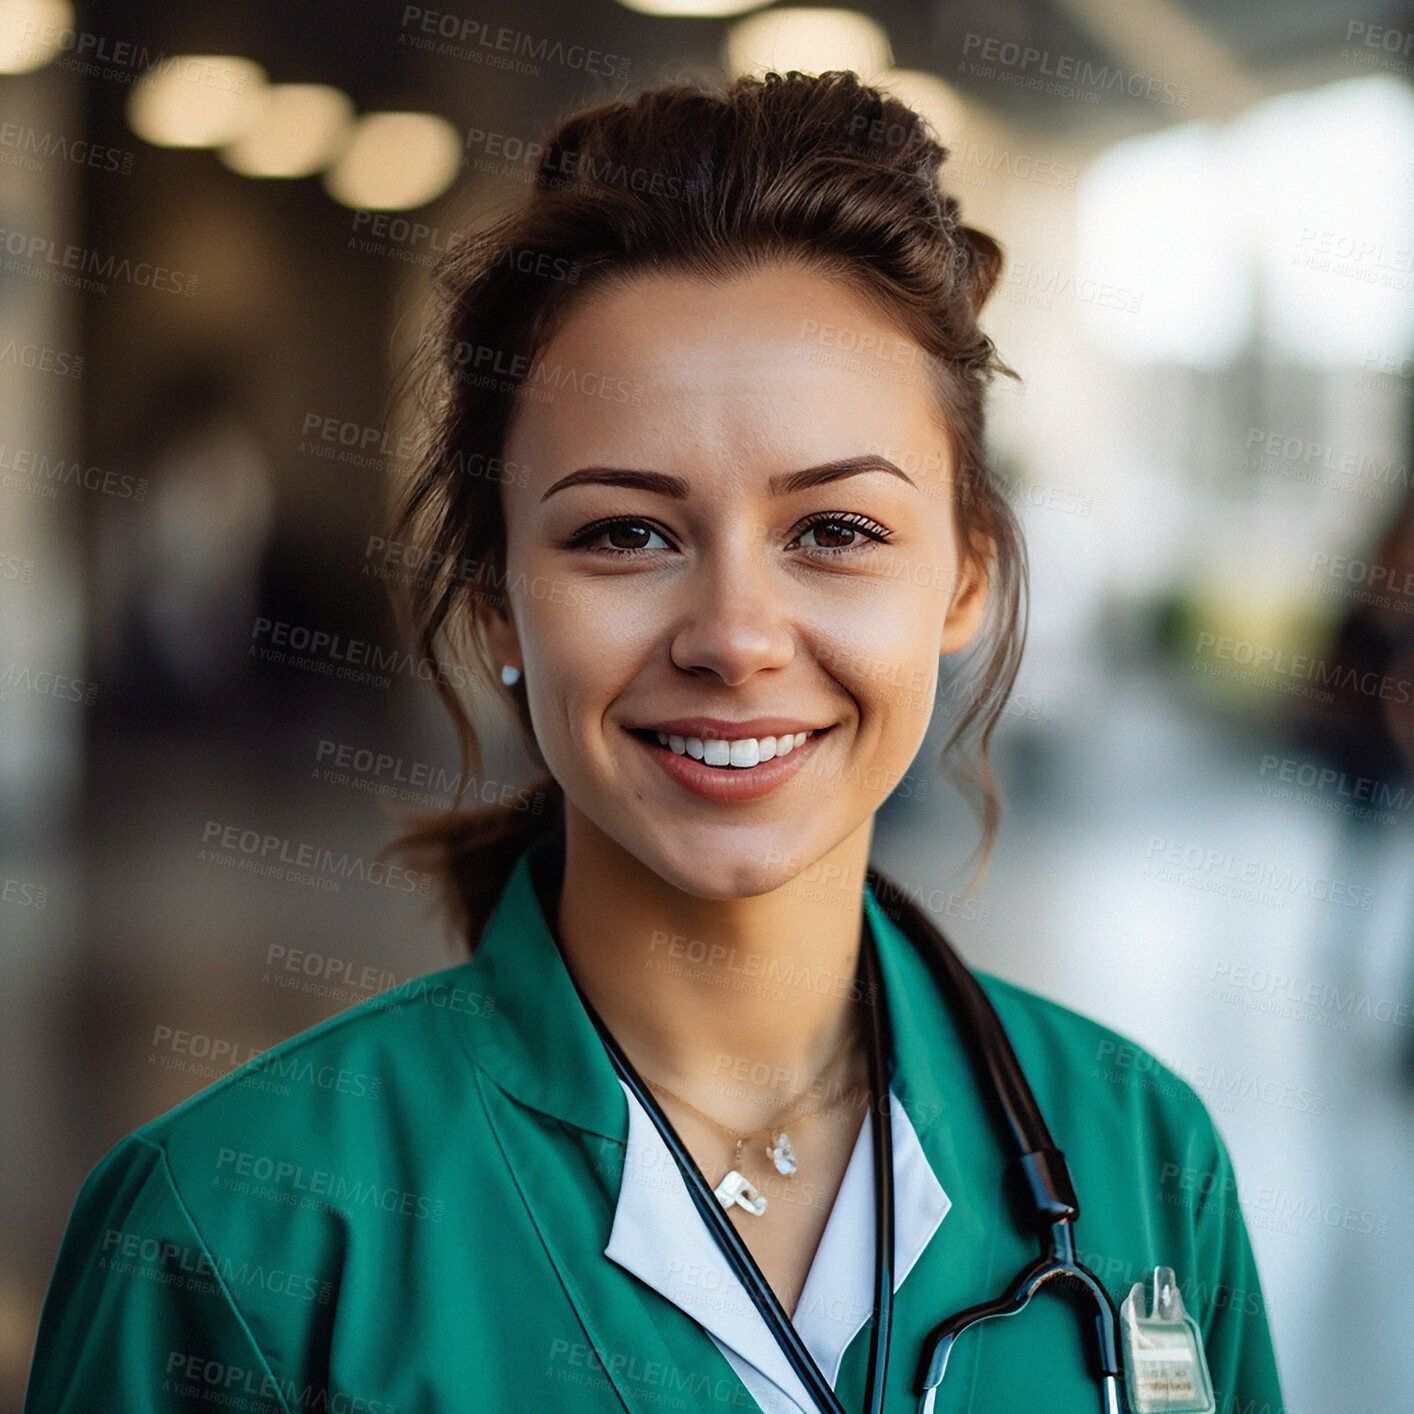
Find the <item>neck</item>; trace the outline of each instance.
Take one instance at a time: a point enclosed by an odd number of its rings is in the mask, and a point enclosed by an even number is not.
[[[687,1095],[743,1084],[783,1102],[810,1087],[850,1031],[862,1027],[863,988],[856,984],[863,930],[862,895],[873,819],[822,858],[817,881],[796,880],[760,896],[706,900],[674,888],[566,803],[564,872],[557,921],[565,963],[640,1073]]]

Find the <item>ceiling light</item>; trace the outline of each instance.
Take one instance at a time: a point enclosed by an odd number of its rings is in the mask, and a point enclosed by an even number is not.
[[[638,13],[659,17],[717,18],[737,16],[764,7],[771,0],[618,0],[624,7]]]
[[[403,210],[424,205],[443,193],[457,177],[462,163],[462,141],[456,129],[447,120],[432,114],[415,112],[377,112],[362,117],[341,157],[325,177],[324,185],[331,197],[354,209]]]
[[[857,11],[828,8],[790,8],[770,10],[733,24],[726,39],[726,65],[733,76],[797,70],[811,75],[833,70],[852,70],[865,80],[872,80],[890,67],[892,56],[888,35],[876,21]]]
[[[138,79],[127,105],[128,122],[136,134],[153,145],[186,148],[219,147],[231,142],[245,130],[259,113],[261,93],[268,81],[264,70],[252,61],[234,56],[210,55],[175,55],[164,57]]]
[[[889,91],[927,120],[945,146],[950,146],[957,141],[965,122],[966,107],[960,95],[948,84],[933,74],[925,71],[905,69],[889,69],[875,79],[876,85]]]
[[[354,127],[355,113],[353,101],[338,88],[320,84],[275,84],[262,90],[256,117],[236,141],[221,150],[221,159],[233,170],[247,176],[270,178],[300,178],[324,170],[340,155]]]
[[[19,74],[34,71],[49,63],[64,47],[65,30],[72,43],[73,9],[68,0],[5,0],[0,5],[0,73]]]

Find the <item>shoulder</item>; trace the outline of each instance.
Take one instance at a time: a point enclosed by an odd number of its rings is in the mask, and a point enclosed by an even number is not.
[[[1239,1181],[1224,1140],[1196,1090],[1138,1041],[1060,1004],[994,976],[976,973],[1008,1032],[1058,1146],[1066,1155],[1083,1207],[1078,1230],[1085,1260],[1118,1298],[1160,1263],[1176,1269],[1187,1309],[1199,1319],[1214,1385],[1222,1409],[1280,1411],[1283,1402],[1267,1319],[1268,1308],[1247,1231],[1248,1213],[1267,1219],[1268,1189],[1247,1189]]]
[[[1054,1140],[1066,1158],[1082,1208],[1075,1232],[1078,1254],[1119,1302],[1135,1282],[1147,1282],[1156,1265],[1176,1271],[1187,1309],[1199,1320],[1214,1385],[1222,1408],[1277,1411],[1283,1406],[1267,1320],[1267,1305],[1248,1236],[1246,1212],[1255,1195],[1240,1185],[1225,1143],[1197,1091],[1137,1039],[1024,987],[974,969],[974,974],[997,1011]],[[1254,1198],[1260,1211],[1264,1200],[1261,1189]]]
[[[493,1211],[478,1185],[490,1192],[498,1180],[475,1071],[473,1032],[494,1004],[476,990],[483,973],[472,961],[419,977],[298,1033],[125,1136],[93,1164],[73,1204],[46,1303],[36,1361],[35,1409],[117,1407],[94,1396],[118,1364],[144,1384],[122,1408],[185,1408],[178,1394],[154,1394],[172,1366],[155,1376],[131,1351],[211,1350],[258,1381],[270,1375],[269,1352],[288,1378],[304,1383],[306,1353],[319,1350],[340,1288],[382,1291],[377,1266],[391,1241],[410,1271],[432,1262],[467,1209]],[[289,1407],[271,1395],[268,1407]]]
[[[999,1015],[1046,1115],[1064,1116],[1052,1128],[1068,1127],[1078,1134],[1099,1133],[1109,1144],[1124,1135],[1141,1140],[1150,1153],[1162,1152],[1170,1162],[1214,1164],[1222,1154],[1222,1142],[1209,1111],[1193,1086],[1137,1039],[1033,991],[980,970],[975,974]]]
[[[1001,1018],[1057,1146],[1064,1153],[1085,1209],[1084,1228],[1092,1242],[1104,1234],[1107,1262],[1117,1253],[1148,1251],[1143,1261],[1120,1266],[1126,1284],[1160,1259],[1196,1279],[1223,1287],[1222,1301],[1239,1291],[1247,1301],[1258,1286],[1246,1232],[1244,1208],[1248,1194],[1239,1184],[1226,1143],[1196,1090],[1139,1042],[1072,1009],[996,977],[978,973],[978,977]]]
[[[303,1180],[312,1172],[344,1175],[388,1168],[386,1149],[408,1154],[422,1140],[434,1144],[438,1118],[456,1108],[464,1123],[476,1113],[465,1104],[477,1022],[494,1009],[494,999],[478,992],[473,964],[463,963],[413,979],[291,1036],[132,1132],[105,1154],[90,1176],[80,1200],[103,1201],[119,1196],[115,1187],[158,1169],[194,1216],[221,1205],[209,1196],[251,1182]]]

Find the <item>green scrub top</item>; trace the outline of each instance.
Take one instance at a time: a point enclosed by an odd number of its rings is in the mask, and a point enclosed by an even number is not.
[[[473,959],[399,986],[287,1040],[123,1139],[97,1163],[77,1195],[42,1313],[24,1414],[153,1414],[204,1408],[255,1414],[430,1414],[455,1411],[757,1411],[760,1407],[703,1326],[605,1254],[625,1165],[628,1101],[545,922],[528,865],[543,839],[520,856]],[[1076,1248],[1118,1301],[1157,1264],[1171,1266],[1203,1335],[1220,1414],[1280,1414],[1282,1403],[1266,1314],[1228,1154],[1200,1100],[1186,1083],[1111,1030],[1004,981],[979,973],[1071,1169],[1081,1203]],[[928,965],[866,886],[863,905],[876,940],[894,1041],[892,1086],[952,1206],[895,1294],[886,1412],[912,1414],[918,1358],[928,1332],[947,1315],[999,1294],[1040,1249],[1003,1190],[1010,1159]],[[1043,1291],[1021,1315],[975,1327],[958,1341],[936,1410],[1096,1414],[1100,1395],[1089,1370],[1094,1328],[1063,1297]],[[863,1406],[871,1320],[846,1348],[835,1387],[846,1410]]]

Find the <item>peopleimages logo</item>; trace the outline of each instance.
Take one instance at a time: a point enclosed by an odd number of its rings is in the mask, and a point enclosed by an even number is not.
[[[447,1207],[446,1201],[378,1183],[370,1179],[354,1179],[331,1170],[314,1168],[269,1156],[224,1147],[219,1150],[216,1165],[218,1180],[231,1180],[222,1184],[240,1192],[251,1191],[262,1197],[274,1196],[292,1206],[310,1207],[348,1205],[356,1208],[377,1209],[394,1214],[441,1222]],[[241,1183],[270,1185],[267,1191],[243,1187]],[[325,1203],[292,1201],[302,1194],[308,1199],[323,1198]]]
[[[190,297],[196,293],[197,277],[143,260],[135,262],[128,257],[102,253],[69,243],[62,246],[52,238],[35,233],[9,229],[0,229],[0,248],[7,257],[4,268],[10,272],[76,285],[96,293],[106,293],[109,281]]]
[[[317,671],[340,678],[368,682],[381,687],[389,686],[392,679],[379,673],[405,674],[425,681],[451,682],[470,691],[479,685],[468,666],[459,662],[445,663],[415,657],[409,652],[306,626],[259,617],[254,622],[248,654],[261,660]]]
[[[398,41],[411,47],[449,57],[465,59],[491,67],[505,68],[531,76],[539,76],[541,63],[555,64],[601,78],[618,79],[626,78],[631,62],[627,57],[614,55],[577,43],[568,44],[503,25],[496,25],[450,12],[409,5],[404,7],[402,19],[403,32]]]
[[[283,878],[287,871],[294,877],[323,875],[334,884],[330,891],[338,891],[338,881],[349,879],[406,892],[429,893],[432,876],[378,860],[366,861],[362,857],[307,842],[300,842],[264,831],[208,819],[202,832],[201,862],[243,865],[244,872],[273,873]]]
[[[1289,651],[1283,647],[1255,643],[1201,631],[1198,636],[1195,652],[1198,668],[1207,671],[1214,666],[1208,658],[1225,660],[1252,670],[1245,679],[1258,682],[1264,677],[1290,679],[1283,687],[1301,687],[1313,683],[1351,693],[1403,703],[1414,701],[1414,690],[1408,680],[1369,670],[1361,671],[1350,665],[1329,664],[1320,659]]]
[[[246,72],[221,61],[220,57],[185,54],[172,54],[151,50],[142,44],[46,21],[44,11],[35,5],[36,16],[24,20],[21,31],[24,48],[40,47],[46,52],[58,51],[55,65],[86,76],[129,83],[147,75],[176,76],[186,83],[228,92],[244,93],[250,84]]]
[[[86,140],[13,122],[0,123],[0,162],[30,170],[42,170],[46,159],[53,157],[81,166],[128,175],[132,170],[136,154],[130,151],[92,143]]]
[[[76,378],[81,377],[85,356],[53,348],[31,344],[22,345],[12,339],[0,344],[0,364],[6,363],[37,371]]]
[[[1062,97],[1075,97],[1093,105],[1101,94],[1118,91],[1131,98],[1185,108],[1191,103],[1191,87],[1108,64],[1102,64],[1003,39],[971,32],[965,35],[959,69],[976,77],[990,78]]]
[[[1341,880],[1325,874],[1309,874],[1289,862],[1242,856],[1231,851],[1188,841],[1151,836],[1145,855],[1144,877],[1196,887],[1282,907],[1288,897],[1301,897],[1314,902],[1326,902],[1367,912],[1373,911],[1374,889],[1355,880]]]
[[[386,1401],[310,1384],[298,1385],[294,1379],[277,1380],[266,1368],[249,1368],[174,1349],[167,1355],[165,1388],[192,1408],[198,1404],[246,1410],[260,1414],[278,1407],[288,1410],[318,1411],[322,1414],[397,1414],[397,1406]],[[262,1401],[253,1405],[252,1398]]]

